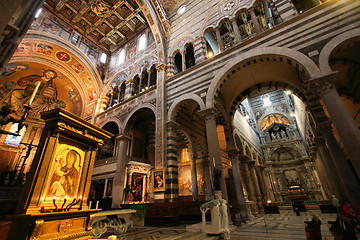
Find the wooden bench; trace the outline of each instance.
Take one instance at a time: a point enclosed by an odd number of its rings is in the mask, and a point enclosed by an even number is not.
[[[355,229],[355,222],[351,219],[339,214],[338,213],[336,221],[329,221],[327,222],[331,225],[329,229],[331,233],[336,240],[357,240],[357,237]]]
[[[93,225],[93,237],[98,238],[100,238],[102,234],[104,234],[109,228],[113,230],[115,234],[118,234],[126,232],[128,228],[133,226],[133,216],[135,215],[136,211],[137,210],[127,209],[121,209],[119,210],[115,210],[101,211],[97,213],[94,214]]]
[[[321,204],[323,205],[319,205],[321,212],[322,213],[338,213],[338,209],[334,206],[330,204]]]
[[[321,230],[320,228],[321,224],[321,220],[315,215],[313,215],[313,219],[310,221],[304,221],[305,225],[306,223],[305,229],[307,240],[322,240]]]

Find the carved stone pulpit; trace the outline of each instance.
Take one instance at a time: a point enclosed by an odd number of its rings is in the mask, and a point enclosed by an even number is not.
[[[38,148],[36,153],[15,215],[10,216],[12,223],[8,239],[90,239],[93,214],[98,210],[90,210],[87,205],[87,201],[96,152],[99,146],[103,144],[104,140],[109,139],[112,135],[104,130],[97,127],[90,123],[63,109],[55,109],[41,114],[45,124]]]

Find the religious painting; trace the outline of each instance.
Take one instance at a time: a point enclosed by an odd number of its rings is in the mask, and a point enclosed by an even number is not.
[[[287,118],[283,115],[275,113],[271,114],[270,114],[263,118],[260,124],[260,127],[261,131],[264,131],[268,129],[275,123],[281,124],[284,125],[290,125],[290,122],[288,118]]]
[[[186,165],[188,166],[182,166],[180,167],[178,172],[179,176],[178,177],[179,195],[180,196],[192,195],[192,187],[191,176],[191,172],[190,165]]]
[[[145,175],[137,173],[135,173],[132,175],[131,186],[131,193],[129,197],[129,201],[131,202],[142,201],[144,196],[143,197],[144,183],[144,179]]]
[[[41,112],[58,108],[64,108],[76,115],[80,116],[82,109],[82,101],[78,91],[70,80],[57,71],[44,65],[36,63],[23,63],[22,62],[9,64],[1,75],[0,80],[0,104],[10,104],[13,110],[17,116],[22,116],[24,112],[24,105],[28,104],[32,98],[31,109],[29,112],[29,117],[32,118],[39,119]],[[34,96],[33,95],[38,82],[41,82]]]
[[[152,174],[153,176],[153,190],[154,192],[161,191],[165,191],[165,169],[163,168],[164,169],[159,169],[153,170]]]
[[[112,195],[113,182],[114,178],[109,178],[107,183],[106,192],[106,197],[111,197]]]
[[[53,51],[53,47],[49,45],[42,43],[40,43],[36,45],[36,52],[41,53],[47,55],[51,55],[52,51]]]
[[[45,193],[44,198],[63,197],[77,197],[78,191],[85,153],[84,151],[74,146],[70,146],[66,144],[62,144],[60,143],[55,151],[55,153],[50,165],[46,182]]]
[[[132,58],[136,55],[137,43],[137,42],[138,41],[134,40],[127,45],[126,54],[127,52],[126,57],[126,61],[130,60]]]

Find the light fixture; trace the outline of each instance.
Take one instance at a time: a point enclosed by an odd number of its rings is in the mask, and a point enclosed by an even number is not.
[[[179,8],[177,12],[180,16],[181,15],[184,14],[186,10],[186,6],[184,5],[180,7]]]
[[[213,52],[209,52],[208,55],[209,58],[212,58],[214,56]]]
[[[287,90],[286,93],[286,94],[291,95],[292,94],[291,91]]]

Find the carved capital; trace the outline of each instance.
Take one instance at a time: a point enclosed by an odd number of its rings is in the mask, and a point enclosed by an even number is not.
[[[214,120],[216,120],[217,114],[218,116],[216,108],[207,108],[209,109],[205,109],[198,112],[205,118],[205,121]]]
[[[116,140],[119,141],[130,141],[131,139],[131,137],[124,135],[120,135],[120,134],[116,136]]]
[[[135,80],[134,79],[130,79],[126,81],[125,82],[126,85],[130,83],[135,83]]]
[[[230,158],[231,159],[238,159],[239,155],[239,151],[235,149],[230,150],[226,151],[226,152]]]
[[[336,87],[335,86],[337,78],[337,72],[336,72],[329,75],[316,79],[310,80],[309,90],[319,95],[320,97],[327,93],[336,91]]]
[[[157,72],[161,72],[166,70],[166,66],[163,62],[162,64],[160,64],[157,66],[156,67]]]
[[[240,156],[239,159],[242,163],[245,163],[249,161],[250,160],[248,156]]]

